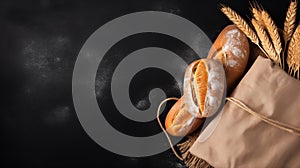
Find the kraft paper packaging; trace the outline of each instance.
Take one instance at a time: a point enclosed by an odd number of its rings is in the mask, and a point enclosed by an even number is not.
[[[300,167],[300,136],[288,132],[271,125],[255,117],[233,103],[228,100],[223,109],[219,114],[205,129],[188,151],[193,155],[204,160],[214,167],[268,167],[272,168],[277,167]],[[253,65],[235,89],[231,96],[241,101],[254,111],[269,118],[300,129],[300,81],[290,76],[278,66],[274,65],[270,60],[262,57],[258,57]]]

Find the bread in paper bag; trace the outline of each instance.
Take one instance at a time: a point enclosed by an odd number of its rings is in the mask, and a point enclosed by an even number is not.
[[[250,114],[232,102],[227,101],[223,109],[219,114],[205,129],[188,151],[198,159],[203,160],[215,167],[300,167],[300,136],[274,126],[269,124],[258,118]],[[300,82],[290,76],[278,66],[273,64],[270,60],[259,56],[253,65],[230,96],[241,101],[251,109],[261,115],[265,116],[270,119],[293,127],[300,128]],[[190,165],[197,165],[196,162]]]

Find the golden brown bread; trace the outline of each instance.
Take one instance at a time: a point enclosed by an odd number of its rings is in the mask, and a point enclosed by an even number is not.
[[[195,61],[189,65],[186,71],[184,79],[184,94],[174,105],[169,112],[166,118],[165,123],[166,128],[169,133],[174,136],[184,136],[192,132],[202,124],[205,118],[210,116],[217,112],[222,102],[226,84],[225,73],[222,64],[218,61],[211,59],[202,59]]]
[[[229,25],[223,29],[213,44],[208,54],[208,58],[212,58],[218,60],[223,64],[225,70],[226,76],[227,86],[227,90],[229,94],[236,85],[242,76],[246,68],[248,61],[250,49],[248,40],[244,33],[234,25]]]
[[[202,59],[193,62],[188,68],[185,74],[184,81],[184,89],[183,102],[186,106],[185,107],[187,111],[198,118],[208,117],[216,113],[220,106],[222,101],[223,96],[226,86],[226,82],[225,73],[222,65],[220,62],[213,59]]]
[[[165,122],[165,126],[168,133],[174,136],[184,136],[194,131],[203,123],[205,119],[196,118],[196,117],[192,115],[188,112],[186,110],[184,107],[184,104],[182,104],[182,98],[180,98],[173,106],[169,112],[166,118]]]
[[[181,99],[179,99],[168,113],[165,123],[167,131],[172,135],[177,136],[184,136],[194,131],[204,120],[203,118],[211,116],[216,113],[221,105],[226,87],[227,83],[227,91],[231,92],[243,74],[246,68],[248,62],[250,49],[247,37],[234,25],[229,25],[223,29],[215,41],[208,54],[208,59],[196,60],[189,65],[185,73],[184,80],[184,94]]]

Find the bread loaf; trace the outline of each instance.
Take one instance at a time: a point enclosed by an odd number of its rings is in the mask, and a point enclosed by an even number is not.
[[[184,89],[183,102],[186,106],[186,110],[198,118],[208,117],[216,113],[219,108],[221,104],[224,92],[226,88],[226,84],[225,73],[222,64],[218,61],[211,59],[202,59],[193,62],[188,68],[185,74],[184,81]]]
[[[205,117],[209,117],[216,113],[222,104],[227,84],[227,92],[231,92],[243,74],[246,68],[248,62],[250,49],[247,37],[234,25],[229,25],[223,29],[213,44],[208,54],[208,59],[196,60],[189,65],[185,73],[184,80],[184,87],[183,89],[184,93],[181,99],[179,99],[168,113],[165,123],[167,131],[172,135],[177,136],[184,136],[192,132],[203,122]]]
[[[181,99],[179,99],[169,112],[166,119],[165,124],[167,130],[171,135],[176,136],[184,136],[192,132],[201,125],[205,118],[211,116],[217,112],[222,102],[225,89],[226,85],[225,73],[222,64],[218,61],[211,59],[203,59],[195,61],[189,65],[185,73],[184,82],[184,93]]]
[[[240,30],[234,25],[229,25],[223,29],[213,44],[208,54],[208,58],[212,58],[218,60],[223,64],[225,71],[226,75],[227,91],[231,92],[238,82],[242,76],[246,68],[248,61],[250,49],[248,40],[244,33]]]
[[[194,131],[203,123],[205,119],[203,119],[197,118],[189,113],[184,107],[185,106],[182,102],[182,98],[180,98],[173,106],[169,112],[166,118],[165,122],[165,126],[168,133],[174,136],[184,136]]]

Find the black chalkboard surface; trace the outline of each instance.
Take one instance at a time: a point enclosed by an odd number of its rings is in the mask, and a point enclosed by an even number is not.
[[[227,4],[246,18],[251,15],[249,1],[212,0],[208,1],[150,0],[116,0],[104,1],[54,0],[1,0],[0,5],[0,66],[1,90],[0,131],[1,150],[0,167],[7,167],[160,167],[185,167],[183,163],[176,158],[170,150],[149,157],[129,157],[116,154],[103,148],[92,140],[81,126],[76,114],[72,97],[72,76],[75,63],[80,50],[85,42],[93,32],[109,21],[129,13],[144,11],[161,11],[176,14],[194,23],[213,41],[224,27],[231,23],[219,10],[220,4]],[[121,40],[110,49],[98,69],[95,83],[97,99],[104,116],[114,128],[125,134],[138,137],[149,136],[161,132],[156,120],[145,122],[134,122],[119,114],[117,109],[113,105],[110,94],[110,80],[115,66],[127,55],[135,50],[147,47],[161,47],[172,51],[182,57],[187,63],[192,61],[198,57],[190,48],[180,41],[168,36],[155,33],[143,33],[130,36]],[[170,74],[157,68],[147,68],[135,74],[130,83],[129,90],[130,100],[138,109],[143,110],[149,108],[148,92],[154,88],[161,88],[168,97],[175,96],[180,97],[180,86]],[[258,0],[271,15],[280,28],[284,20],[285,14],[289,1]],[[168,104],[160,117],[164,118],[172,103]]]

